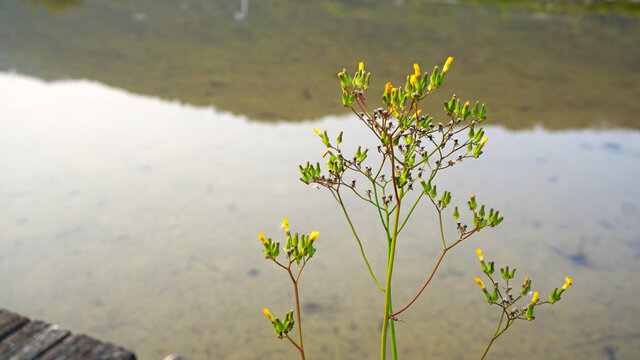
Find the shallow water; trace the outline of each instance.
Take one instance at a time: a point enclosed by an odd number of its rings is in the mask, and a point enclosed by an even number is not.
[[[0,69],[0,90],[0,305],[123,345],[135,351],[141,359],[158,359],[174,351],[193,359],[256,359],[295,358],[295,352],[276,338],[260,310],[265,307],[280,315],[294,305],[285,274],[263,258],[257,233],[281,237],[280,219],[288,215],[293,231],[319,230],[318,252],[305,271],[302,287],[305,340],[309,358],[369,359],[378,357],[381,295],[368,276],[350,232],[330,194],[298,182],[297,164],[320,160],[323,148],[311,129],[345,130],[345,144],[371,141],[355,119],[322,104],[335,100],[334,68],[357,57],[328,55],[312,65],[327,67],[316,76],[332,82],[320,87],[308,112],[294,112],[295,122],[268,122],[256,120],[289,119],[280,112],[260,116],[281,97],[292,100],[302,91],[299,83],[269,88],[259,81],[236,91],[249,91],[246,104],[216,97],[199,98],[185,89],[197,89],[199,68],[183,73],[189,63],[178,59],[156,83],[144,68],[148,54],[122,58],[113,68],[86,55],[72,62],[65,55],[46,57],[52,47],[91,55],[84,42],[60,39],[45,47],[43,38],[72,30],[74,21],[99,21],[89,15],[111,7],[111,15],[125,13],[107,1],[87,2],[78,9],[52,15],[6,1],[0,7],[19,12],[29,21],[56,22],[49,35],[16,27],[12,33],[0,26]],[[428,9],[464,20],[472,12],[496,22],[484,32],[498,36],[494,43],[479,35],[474,41],[492,45],[493,58],[473,57],[465,36],[456,35],[466,27],[439,30],[452,42],[430,51],[423,64],[441,62],[444,53],[456,54],[456,63],[440,96],[447,98],[460,84],[466,97],[482,96],[489,106],[488,144],[482,157],[445,172],[439,183],[454,194],[453,203],[461,205],[470,194],[500,210],[506,219],[498,228],[483,231],[453,251],[422,298],[396,323],[402,358],[477,359],[496,325],[499,314],[487,305],[472,278],[481,275],[474,249],[479,248],[498,265],[517,266],[517,281],[529,274],[543,295],[572,276],[574,284],[557,305],[540,309],[533,323],[520,323],[493,346],[492,358],[629,359],[639,352],[640,236],[640,139],[637,94],[637,49],[624,46],[637,43],[637,19],[614,14],[551,15],[551,24],[511,8],[438,5]],[[394,288],[394,305],[400,306],[412,297],[439,254],[438,235],[431,210],[424,207],[399,243]],[[376,275],[383,277],[386,246],[369,209],[358,202],[348,202]],[[366,57],[382,78],[397,77],[423,52],[410,50],[386,57]],[[276,7],[277,1],[261,5],[276,29],[288,23],[273,14],[300,14],[296,21],[305,21],[308,8]],[[563,28],[574,42],[538,43],[535,36]],[[371,26],[378,13],[354,5],[348,13]],[[127,14],[146,13],[145,21],[168,14],[150,4]],[[242,58],[231,45],[229,58],[245,59],[247,69],[261,68],[267,60]],[[322,8],[335,15],[325,24],[347,24],[331,1]],[[557,63],[559,55],[567,59],[549,78],[536,71]],[[311,73],[309,68],[285,65],[295,78]],[[261,28],[245,24],[238,32],[248,37]],[[488,66],[493,60],[503,65],[499,80]],[[265,77],[278,78],[277,55]],[[611,54],[605,81],[598,63]],[[499,102],[499,95],[527,101],[512,104]],[[512,32],[498,32],[514,21],[523,25]],[[587,40],[603,37],[610,41],[595,47]],[[136,43],[157,43],[155,49],[164,49],[154,36]],[[399,21],[403,8],[394,8],[391,18]],[[34,46],[12,47],[14,38]],[[499,45],[501,37],[514,37],[514,42]],[[0,12],[3,23],[17,19]],[[435,114],[439,114],[438,99],[431,102]],[[181,76],[183,85],[166,85]],[[413,21],[430,15],[416,11]],[[556,49],[545,56],[538,52],[544,48]],[[587,51],[594,57],[576,62]],[[102,43],[105,52],[119,47]],[[238,49],[256,43],[239,41]],[[211,10],[202,16],[223,16]],[[402,65],[381,70],[402,59]],[[537,61],[523,64],[521,56]],[[229,76],[229,70],[211,76]]]

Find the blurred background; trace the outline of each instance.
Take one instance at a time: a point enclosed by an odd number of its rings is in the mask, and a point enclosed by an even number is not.
[[[289,344],[278,340],[260,310],[265,307],[280,315],[295,306],[286,274],[264,259],[257,233],[282,238],[281,217],[288,217],[294,232],[319,231],[318,252],[303,274],[302,293],[305,346],[310,358],[363,359],[378,358],[380,317],[384,301],[366,269],[337,204],[328,193],[300,183],[297,164],[319,161],[324,148],[312,130],[315,126],[336,136],[343,129],[345,146],[373,143],[366,130],[342,107],[337,74],[344,67],[354,73],[360,60],[372,74],[368,103],[377,108],[384,83],[403,84],[415,61],[427,72],[450,56],[456,58],[442,88],[425,101],[425,112],[444,120],[442,102],[452,96],[488,104],[487,145],[481,158],[450,169],[435,183],[453,193],[452,204],[462,207],[471,194],[506,217],[500,227],[486,230],[454,249],[421,299],[402,315],[397,327],[401,359],[479,359],[497,324],[500,312],[488,306],[472,277],[482,275],[474,252],[478,246],[498,267],[515,265],[518,282],[528,275],[544,297],[568,275],[575,282],[557,305],[541,307],[534,323],[519,323],[492,346],[491,358],[600,359],[632,359],[640,350],[640,188],[640,3],[636,1],[536,1],[334,0],[317,1],[253,0],[185,1],[43,0],[5,0],[0,3],[0,306],[134,349],[142,360],[178,353],[192,359],[257,359],[296,358]],[[433,209],[423,206],[400,240],[395,270],[394,305],[403,306],[419,289],[441,252]],[[347,201],[377,277],[384,276],[386,247],[375,212],[351,198]],[[447,229],[451,240],[456,234],[452,218]]]

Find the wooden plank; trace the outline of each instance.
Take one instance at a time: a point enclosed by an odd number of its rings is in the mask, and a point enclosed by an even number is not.
[[[99,359],[108,360],[135,360],[136,358],[134,354],[118,346],[110,344],[106,344],[85,335],[73,335],[66,338],[61,342],[41,356],[38,360],[65,360],[72,359],[95,360]]]
[[[132,353],[120,347],[113,344],[105,343],[101,343],[100,346],[94,347],[88,355],[88,359],[95,360],[136,360],[136,356]]]
[[[4,309],[0,309],[0,360],[136,360],[135,354],[119,346],[103,342],[85,335],[73,335],[67,330],[61,328],[57,325],[53,325],[40,321],[32,321],[27,318]]]
[[[28,323],[30,321],[27,318],[14,313],[9,312],[5,310],[0,313],[0,340],[4,339]]]
[[[36,334],[46,328],[49,325],[41,321],[33,321],[28,323],[4,339],[0,343],[0,359],[9,359],[23,347]]]
[[[11,355],[11,360],[36,360],[38,358],[52,347],[60,342],[65,338],[70,335],[69,331],[61,328],[57,325],[49,325],[41,331],[32,335],[30,339],[24,343],[20,349]]]
[[[85,335],[73,335],[68,337],[41,357],[41,360],[55,360],[78,359],[85,359],[87,354],[95,347],[100,345],[100,342]]]

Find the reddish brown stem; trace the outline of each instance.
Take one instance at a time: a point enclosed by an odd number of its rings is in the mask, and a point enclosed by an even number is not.
[[[403,312],[413,304],[421,294],[432,279],[446,253],[452,248],[470,236],[478,230],[477,227],[465,235],[461,237],[455,242],[451,245],[443,249],[442,253],[439,258],[430,275],[419,291],[415,296],[408,304],[398,311],[390,315],[389,314],[389,318],[394,318],[398,315]]]

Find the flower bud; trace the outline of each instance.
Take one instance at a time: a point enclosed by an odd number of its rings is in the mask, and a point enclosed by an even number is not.
[[[267,242],[265,238],[263,233],[259,233],[258,236],[262,244],[266,246],[267,244]]]
[[[485,290],[485,286],[482,281],[483,280],[481,280],[477,277],[475,277],[474,280],[480,287],[483,290]]]
[[[264,308],[262,311],[263,314],[268,318],[271,323],[274,323],[275,321],[275,319],[267,308]]]
[[[445,63],[443,67],[442,73],[443,75],[448,71],[453,60],[453,57],[448,57],[448,58]]]
[[[535,291],[532,298],[531,303],[532,305],[537,303],[537,302],[539,298],[539,292],[537,291]]]

